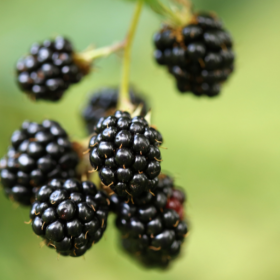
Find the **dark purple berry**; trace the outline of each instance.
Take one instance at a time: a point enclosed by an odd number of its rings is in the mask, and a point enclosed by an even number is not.
[[[127,203],[120,198],[118,199],[112,198],[111,201],[115,201],[114,211],[117,215],[116,222],[117,227],[121,233],[122,237],[122,248],[134,258],[141,262],[143,265],[151,267],[160,267],[164,268],[168,266],[171,261],[177,258],[180,253],[182,245],[188,232],[188,226],[176,210],[167,207],[173,206],[168,202],[171,199],[176,199],[180,206],[178,210],[183,209],[183,195],[178,193],[180,191],[174,188],[172,178],[166,175],[160,175],[158,184],[160,188],[155,189],[154,194],[149,193],[145,193],[135,198],[133,203],[131,202]],[[164,192],[162,190],[170,190]]]
[[[88,72],[81,68],[74,59],[74,51],[71,42],[60,36],[53,40],[47,40],[42,44],[33,44],[30,50],[30,54],[18,61],[16,67],[18,78],[17,76],[17,81],[20,88],[21,89],[36,100],[45,99],[43,100],[55,101],[59,100],[62,96],[64,92],[70,85],[79,81]]]
[[[222,23],[213,15],[209,13],[199,13],[194,15],[190,23],[178,28],[168,26],[164,26],[161,31],[154,36],[154,42],[156,49],[154,53],[154,58],[159,65],[163,65],[167,67],[170,74],[175,76],[177,88],[181,93],[190,92],[197,96],[201,96],[205,95],[209,97],[214,97],[220,93],[220,85],[227,80],[230,75],[233,71],[234,65],[234,54],[232,50],[233,44],[231,36],[223,27]]]
[[[65,181],[55,179],[41,188],[36,195],[36,200],[31,209],[30,216],[32,220],[32,228],[36,235],[42,236],[46,243],[51,248],[55,248],[57,252],[64,256],[70,256],[77,257],[83,255],[87,250],[91,248],[92,244],[98,242],[102,236],[106,228],[108,211],[109,211],[108,198],[106,194],[97,190],[95,185],[91,182],[87,181],[81,182],[74,179],[69,179]]]
[[[13,147],[9,149],[7,154],[0,162],[0,176],[5,192],[8,196],[21,204],[26,205],[31,204],[34,199],[34,189],[38,188],[47,183],[50,179],[54,178],[77,177],[75,169],[79,161],[78,154],[74,152],[72,146],[64,129],[57,123],[53,121],[46,120],[41,124],[26,121],[22,124],[21,129],[14,132],[11,138],[11,143]]]
[[[82,113],[82,116],[87,127],[88,133],[91,134],[94,132],[94,127],[96,126],[98,130],[102,125],[103,120],[99,122],[100,118],[105,117],[111,114],[116,111],[118,96],[118,88],[102,88],[93,93],[90,97],[85,108]],[[136,93],[131,87],[130,92],[130,100],[132,104],[136,106],[142,104],[143,104],[143,108],[141,114],[143,117],[147,112],[147,106],[146,102],[139,93]],[[122,117],[117,117],[117,128],[120,130],[128,130],[131,122],[130,116],[128,114],[128,119],[126,114],[122,114]]]

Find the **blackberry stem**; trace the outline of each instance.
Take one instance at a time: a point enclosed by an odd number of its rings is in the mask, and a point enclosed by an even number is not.
[[[129,91],[129,82],[130,68],[131,52],[132,44],[135,34],[137,26],[140,16],[143,4],[143,0],[139,0],[136,6],[131,24],[126,38],[126,44],[124,52],[123,60],[123,64],[121,80],[120,92],[119,97],[118,104],[117,108],[121,110],[128,110],[130,111],[134,108],[131,108],[132,106],[130,102]]]
[[[106,57],[113,53],[114,53],[124,48],[126,44],[126,41],[122,41],[114,44],[113,45],[100,48],[96,49],[90,49],[85,51],[81,53],[76,54],[76,58],[81,59],[87,62],[91,62],[97,58]]]
[[[126,39],[125,41],[119,42],[112,45],[96,49],[95,49],[91,47],[84,51],[80,53],[75,53],[73,58],[76,64],[79,65],[80,69],[86,74],[90,72],[92,62],[97,58],[106,57],[124,48],[126,44]]]

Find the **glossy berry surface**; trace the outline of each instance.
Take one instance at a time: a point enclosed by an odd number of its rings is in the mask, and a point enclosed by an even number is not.
[[[54,179],[50,183],[40,188],[36,194],[36,198],[30,212],[30,217],[32,220],[32,228],[35,234],[42,237],[48,247],[53,248],[61,255],[66,256],[78,257],[83,255],[91,246],[99,241],[102,237],[107,225],[107,220],[109,205],[110,202],[106,194],[97,190],[95,185],[92,182],[86,181],[81,182],[74,179],[69,179],[64,182],[60,180]]]
[[[86,107],[82,112],[82,117],[86,125],[88,133],[91,134],[94,132],[94,128],[97,123],[101,117],[105,117],[113,114],[116,110],[118,98],[118,88],[102,88],[93,93],[90,97]],[[129,93],[130,95],[130,102],[136,106],[142,104],[143,108],[140,116],[145,116],[147,112],[147,102],[143,99],[142,95],[137,93],[131,88]]]
[[[117,111],[115,114],[106,118],[101,118],[97,124],[95,129],[96,135],[92,137],[89,143],[90,153],[90,162],[94,170],[97,171],[102,182],[107,188],[109,187],[119,196],[134,198],[139,196],[145,192],[153,191],[157,188],[158,180],[157,176],[160,174],[161,168],[160,164],[161,160],[161,154],[159,148],[163,140],[161,134],[155,129],[149,126],[147,122],[143,117],[139,116],[132,118],[128,112]]]
[[[159,267],[164,268],[168,266],[170,262],[175,259],[180,253],[182,245],[188,232],[188,225],[183,218],[184,213],[183,204],[185,200],[184,193],[180,190],[180,200],[177,199],[176,193],[178,190],[174,187],[172,178],[162,174],[159,179],[159,186],[153,195],[149,193],[144,194],[134,200],[134,204],[130,202],[126,203],[120,199],[117,204],[116,196],[111,196],[111,201],[114,206],[114,210],[117,214],[116,223],[117,227],[122,235],[121,241],[123,249],[142,264],[149,267]],[[175,206],[170,202],[171,200],[176,201]]]
[[[183,93],[190,92],[197,96],[205,95],[210,97],[214,97],[220,93],[221,86],[228,78],[233,71],[235,56],[233,50],[233,43],[230,34],[223,27],[221,21],[211,14],[205,13],[200,13],[195,15],[189,24],[177,30],[167,25],[154,36],[154,42],[156,49],[154,56],[157,63],[167,67],[170,74],[175,77],[178,90]]]
[[[32,45],[28,55],[18,60],[16,67],[17,75],[17,81],[20,89],[30,95],[32,99],[37,100],[41,99],[53,101],[59,100],[62,96],[65,90],[72,84],[79,82],[85,73],[84,73],[75,62],[73,56],[74,52],[72,44],[70,41],[63,37],[59,36],[54,40],[47,40],[40,44],[36,43]]]
[[[79,161],[77,153],[72,149],[72,145],[65,130],[56,121],[44,120],[41,124],[25,121],[22,125],[20,129],[15,131],[11,138],[11,145],[6,156],[0,162],[0,172],[1,182],[4,188],[5,193],[8,197],[17,202],[24,205],[30,205],[34,197],[34,191],[39,187],[46,183],[53,178],[72,178],[76,177],[76,173],[75,169]]]

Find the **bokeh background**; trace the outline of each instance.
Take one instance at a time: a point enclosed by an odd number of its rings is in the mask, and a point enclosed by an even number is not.
[[[40,242],[24,222],[29,220],[27,209],[17,208],[0,193],[0,279],[41,279],[73,279],[170,280],[188,279],[193,280],[280,279],[280,221],[280,180],[279,176],[280,158],[280,93],[279,72],[280,56],[279,17],[280,1],[237,0],[233,1],[213,0],[194,0],[195,9],[214,10],[223,20],[235,39],[238,58],[236,72],[224,88],[221,96],[213,99],[194,97],[177,93],[172,79],[164,69],[157,67],[152,58],[152,34],[160,27],[160,19],[146,8],[143,13],[134,45],[131,80],[142,91],[148,95],[153,108],[153,120],[164,136],[168,150],[163,150],[163,168],[174,174],[178,185],[184,187],[188,194],[187,210],[192,222],[192,231],[184,250],[184,255],[167,271],[145,270],[137,265],[119,250],[117,232],[113,226],[113,217],[111,217],[106,236],[86,255],[85,259],[57,258],[53,250],[38,247]],[[79,114],[89,92],[101,86],[119,84],[121,60],[117,55],[96,63],[95,71],[80,84],[72,87],[60,103],[32,103],[17,88],[14,81],[14,65],[16,60],[27,51],[31,43],[59,34],[67,35],[72,39],[77,49],[82,50],[92,42],[100,47],[121,39],[125,36],[133,9],[133,4],[115,0],[40,0],[0,0],[0,155],[4,155],[12,132],[19,127],[24,119],[39,121],[48,118],[59,120],[73,137],[84,137],[86,133]]]

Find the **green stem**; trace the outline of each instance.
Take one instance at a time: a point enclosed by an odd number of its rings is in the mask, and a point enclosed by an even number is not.
[[[116,43],[110,46],[102,47],[104,48],[95,49],[92,47],[80,53],[75,53],[73,58],[75,62],[79,67],[84,74],[88,74],[90,71],[92,66],[92,62],[97,58],[106,57],[115,52],[124,48],[126,43],[125,41],[123,42]]]
[[[120,43],[116,43],[110,46],[102,47],[103,48],[93,49],[87,50],[81,53],[76,54],[77,59],[81,59],[87,62],[91,62],[97,58],[106,57],[115,52],[124,48],[125,44],[125,42],[118,42]]]
[[[120,92],[119,96],[118,105],[118,109],[123,110],[130,110],[131,105],[130,107],[129,86],[130,65],[131,55],[131,49],[137,26],[141,12],[143,4],[143,0],[139,0],[137,3],[133,17],[127,36],[126,40],[126,44],[123,59],[123,66],[121,80]]]

